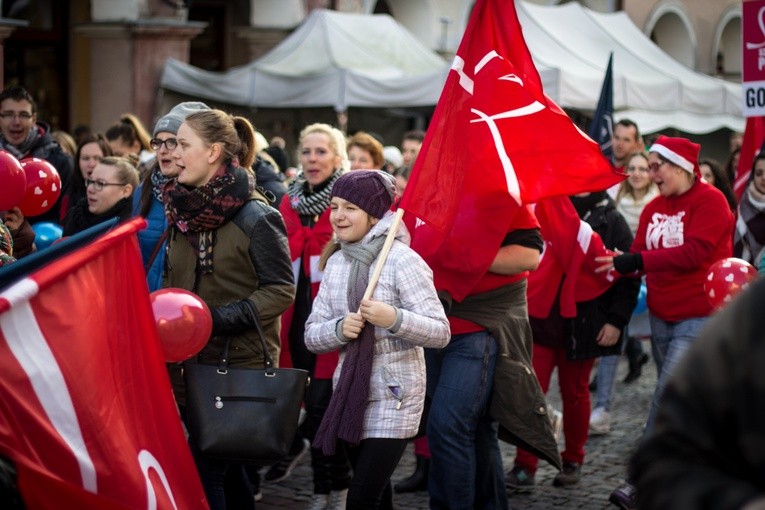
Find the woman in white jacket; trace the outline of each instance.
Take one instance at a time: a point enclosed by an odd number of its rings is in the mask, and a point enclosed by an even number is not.
[[[409,234],[401,223],[371,299],[361,300],[393,218],[390,208],[395,194],[395,182],[389,174],[375,170],[361,170],[343,175],[335,183],[332,190],[330,221],[334,232],[334,241],[325,252],[326,267],[321,285],[306,325],[305,339],[308,349],[318,354],[340,349],[340,360],[334,375],[333,396],[313,444],[330,454],[337,448],[346,448],[354,469],[346,509],[393,508],[390,478],[410,438],[416,435],[424,405],[425,391],[425,368],[423,347],[442,348],[450,339],[449,325],[433,284],[432,272],[419,255],[408,246]]]

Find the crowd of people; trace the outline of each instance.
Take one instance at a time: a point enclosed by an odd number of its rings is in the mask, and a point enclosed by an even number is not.
[[[700,335],[721,352],[729,347],[703,327],[714,311],[704,292],[704,281],[712,263],[735,255],[765,271],[765,153],[755,156],[750,181],[740,199],[731,194],[730,175],[714,160],[700,158],[701,147],[687,139],[660,135],[647,147],[636,124],[624,118],[614,125],[611,166],[627,178],[617,187],[569,197],[572,207],[614,254],[598,258],[598,271],[617,275],[603,295],[576,304],[576,317],[563,317],[557,300],[546,317],[529,317],[525,277],[539,265],[545,237],[530,205],[517,210],[489,268],[466,298],[457,302],[435,285],[432,270],[410,246],[410,234],[394,213],[424,139],[424,131],[406,132],[399,147],[387,145],[375,133],[360,131],[350,136],[325,123],[308,124],[299,134],[294,168],[282,138],[267,141],[248,120],[197,102],[182,102],[158,119],[150,133],[133,114],[125,114],[103,133],[52,134],[49,126],[37,118],[34,98],[20,86],[0,92],[0,148],[19,158],[34,156],[48,160],[59,172],[63,189],[55,206],[41,216],[25,218],[17,208],[4,212],[0,228],[0,267],[35,251],[33,224],[43,221],[59,223],[68,237],[111,218],[145,217],[148,226],[137,235],[150,291],[172,286],[196,293],[211,308],[212,335],[195,360],[215,365],[225,351],[232,367],[260,367],[264,359],[256,322],[260,323],[271,356],[282,365],[308,370],[310,377],[299,428],[288,456],[268,466],[209,458],[189,442],[210,509],[254,508],[262,496],[261,484],[283,482],[301,460],[309,456],[313,477],[310,510],[394,508],[394,492],[428,491],[431,509],[507,509],[508,494],[533,490],[539,458],[559,468],[554,486],[565,487],[580,483],[588,435],[611,433],[611,406],[617,395],[616,370],[622,353],[628,358],[627,384],[637,379],[649,356],[642,347],[647,339],[659,375],[640,446],[624,483],[609,496],[619,508],[676,508],[655,489],[692,456],[668,439],[701,411],[687,402],[707,382],[683,359],[693,357],[701,363],[723,363],[693,349]],[[563,451],[559,453],[554,435],[559,416],[544,400],[556,368],[562,401]],[[415,442],[416,470],[393,488],[390,479],[410,440]],[[167,366],[182,421],[187,412],[181,362]],[[762,495],[762,480],[749,479],[725,501],[743,503]],[[513,466],[502,465],[499,426],[518,448]],[[499,395],[513,394],[511,409],[491,407]],[[384,263],[377,259],[389,232],[395,239]],[[662,478],[651,472],[651,461],[664,456]],[[648,312],[632,314],[642,291]],[[727,415],[722,404],[709,411],[722,420]],[[762,442],[762,428],[749,442],[753,449]],[[743,303],[725,317],[728,322],[743,312]],[[381,263],[379,278],[368,290],[369,279]],[[741,148],[731,146],[731,161]]]

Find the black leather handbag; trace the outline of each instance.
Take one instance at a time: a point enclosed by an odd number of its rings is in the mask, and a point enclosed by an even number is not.
[[[228,366],[228,352],[230,340],[226,344],[218,365],[207,365],[191,362],[184,363],[184,376],[186,385],[187,425],[190,441],[205,455],[234,461],[268,463],[279,460],[288,454],[297,429],[300,409],[309,380],[307,370],[274,368],[271,356],[268,351],[260,322],[256,317],[256,327],[262,343],[265,365],[263,369],[233,368]]]

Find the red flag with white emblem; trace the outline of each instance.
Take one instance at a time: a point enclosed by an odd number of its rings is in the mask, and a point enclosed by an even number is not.
[[[83,248],[53,262],[0,292],[0,455],[14,464],[18,474],[18,487],[26,507],[38,510],[69,508],[90,509],[208,509],[178,414],[158,339],[135,232],[146,223],[142,218],[121,226]]]
[[[752,163],[755,157],[765,144],[765,117],[748,117],[747,119],[738,165],[736,169],[734,169],[736,173],[733,185],[733,190],[737,200],[739,200],[750,181],[751,175]]]
[[[408,214],[406,219],[413,236],[412,247],[422,255],[434,270],[437,288],[447,288],[458,301],[465,296],[488,268],[510,226],[511,219],[519,204],[529,204],[546,197],[607,189],[624,178],[612,171],[596,143],[579,130],[559,107],[544,94],[540,78],[524,41],[513,0],[477,0],[400,205]],[[441,244],[450,237],[459,240],[444,248]]]
[[[589,224],[580,219],[573,205],[568,197],[555,197],[540,201],[535,207],[535,213],[539,222],[545,247],[538,268],[529,274],[527,291],[529,316],[540,318],[547,318],[560,288],[560,309],[562,317],[576,317],[576,303],[592,300],[608,290],[619,275],[614,271],[595,273],[595,269],[603,264],[595,262],[596,257],[616,254],[606,248],[599,234],[595,232]]]

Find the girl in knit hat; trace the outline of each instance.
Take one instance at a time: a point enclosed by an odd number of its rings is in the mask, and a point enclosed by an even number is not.
[[[313,445],[328,453],[345,448],[355,470],[347,498],[347,509],[393,508],[390,478],[410,438],[416,435],[424,405],[425,391],[424,347],[443,348],[450,339],[449,325],[433,284],[432,272],[419,255],[409,247],[409,235],[403,223],[399,226],[387,260],[381,262],[378,257],[394,218],[390,210],[395,194],[395,182],[389,174],[375,170],[359,170],[342,175],[332,187],[330,220],[335,236],[320,260],[325,274],[306,325],[305,343],[312,352],[323,353],[340,350],[340,360],[335,371],[333,395]],[[377,265],[383,263],[382,270],[371,299],[362,299],[370,277]]]

